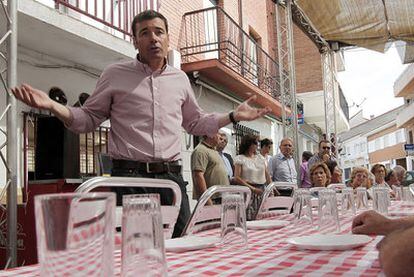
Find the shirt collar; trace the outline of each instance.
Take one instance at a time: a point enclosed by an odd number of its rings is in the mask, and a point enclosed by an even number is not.
[[[151,74],[155,72],[159,72],[159,74],[163,73],[166,69],[168,65],[167,63],[167,59],[165,57],[164,60],[164,65],[161,69],[161,70],[154,71],[147,65],[149,64],[143,63],[140,59],[140,57],[138,53],[136,56],[135,62],[139,69],[149,74]]]

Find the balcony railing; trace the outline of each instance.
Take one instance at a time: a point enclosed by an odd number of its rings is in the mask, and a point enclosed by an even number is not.
[[[147,9],[158,10],[160,5],[160,0],[54,0],[56,9],[60,9],[62,6],[67,8],[71,12],[73,12],[78,15],[82,15],[86,17],[84,21],[97,27],[101,26],[110,27],[109,31],[114,31],[119,33],[111,32],[116,35],[118,34],[125,39],[129,39],[131,35],[131,23],[135,15]]]
[[[278,64],[261,48],[259,44],[240,27],[228,14],[218,7],[213,7],[184,14],[183,19],[180,38],[180,51],[184,63],[188,63],[198,61],[212,59],[216,59],[238,74],[270,95],[278,101],[280,96],[279,79],[279,71]]]

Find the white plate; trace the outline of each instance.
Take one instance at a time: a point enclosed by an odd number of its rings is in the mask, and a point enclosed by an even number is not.
[[[187,236],[185,237],[165,240],[165,247],[166,251],[175,252],[180,252],[196,250],[202,249],[210,247],[214,247],[220,240],[220,238],[216,237],[205,237],[191,236]]]
[[[294,245],[300,249],[319,250],[346,250],[351,249],[362,246],[370,242],[372,239],[371,237],[364,235],[356,235],[350,234],[338,235],[329,234],[325,235],[316,235],[297,237],[288,239],[287,242]]]
[[[282,228],[290,224],[290,222],[289,221],[277,220],[259,220],[255,221],[247,221],[246,224],[248,229],[258,230],[265,229],[277,229]]]

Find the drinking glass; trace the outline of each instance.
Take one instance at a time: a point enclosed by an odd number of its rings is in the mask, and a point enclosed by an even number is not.
[[[403,201],[412,202],[414,201],[414,197],[409,187],[403,187],[402,195],[403,197]]]
[[[341,210],[342,214],[345,214],[350,213],[355,214],[355,208],[354,193],[352,188],[343,188],[341,194]]]
[[[318,220],[319,226],[318,230],[323,233],[340,232],[340,225],[338,212],[337,203],[336,192],[331,189],[320,190],[318,196],[319,200],[318,211]]]
[[[313,224],[312,208],[311,199],[311,194],[309,190],[305,189],[297,189],[296,191],[295,189],[294,200],[293,210],[294,212],[294,222],[296,225]]]
[[[123,195],[122,232],[122,266],[121,270],[122,276],[166,276],[167,272],[164,243],[163,229],[159,194],[133,194],[133,195]]]
[[[373,209],[379,213],[383,214],[387,214],[388,213],[389,199],[389,193],[388,188],[380,187],[374,187],[373,190]]]
[[[114,268],[114,247],[115,193],[62,193],[35,196],[36,229],[38,257],[40,265],[40,276],[67,276],[71,275],[82,276],[113,276]]]
[[[368,209],[368,200],[367,189],[364,187],[359,187],[355,189],[357,194],[356,197],[356,208],[359,210]]]
[[[401,201],[403,200],[402,193],[402,187],[400,186],[393,185],[392,188],[394,192],[395,196],[395,200],[397,201]]]
[[[222,198],[221,213],[221,245],[222,249],[230,251],[235,251],[242,250],[246,249],[247,245],[246,215],[246,210],[245,203],[243,195],[239,194],[224,194]]]

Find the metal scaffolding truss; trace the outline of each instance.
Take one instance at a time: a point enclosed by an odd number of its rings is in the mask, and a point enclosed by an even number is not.
[[[17,0],[0,0],[1,9],[0,12],[1,16],[5,18],[6,24],[5,33],[0,35],[0,58],[4,60],[5,68],[0,71],[0,79],[6,95],[7,101],[5,110],[0,114],[0,121],[7,115],[7,129],[0,128],[0,135],[6,136],[6,141],[0,147],[0,157],[6,168],[7,174],[6,186],[0,193],[1,199],[7,193],[7,207],[0,205],[0,226],[7,223],[7,255],[8,259],[6,267],[15,267],[17,264],[17,185],[20,178],[18,172],[17,115],[17,110],[16,99],[10,93],[9,88],[16,86],[17,66]],[[3,156],[3,149],[7,149],[7,157]],[[4,218],[6,213],[7,219]]]
[[[330,140],[331,139],[333,147],[333,155],[337,158],[336,135],[336,113],[335,96],[338,92],[338,84],[335,72],[335,54],[332,50],[327,50],[321,54],[321,62],[323,73],[324,104],[325,108],[325,129],[326,139]]]
[[[281,90],[282,100],[282,107],[297,107],[292,103],[296,103],[295,82],[295,76],[292,35],[293,30],[292,21],[311,39],[318,48],[321,54],[321,60],[323,80],[325,119],[325,130],[326,140],[336,136],[336,115],[335,96],[339,88],[336,76],[335,54],[330,45],[311,24],[307,17],[297,5],[294,0],[276,1],[276,15],[278,38],[278,48],[281,82]],[[297,124],[291,124],[296,122],[286,120],[286,113],[284,109],[282,120],[287,131],[283,134],[292,133],[288,130],[296,128],[293,133],[297,141]],[[337,155],[336,139],[332,140],[333,154]],[[290,82],[290,88],[286,89],[285,82]],[[300,162],[300,158],[297,153],[296,159]],[[293,111],[296,117],[296,108]],[[297,147],[297,142],[295,142],[295,147]]]
[[[294,54],[293,35],[293,26],[291,8],[292,0],[287,0],[283,2],[279,1],[275,6],[276,9],[275,13],[276,17],[277,39],[280,83],[279,81],[281,95],[282,113],[283,137],[290,137],[293,141],[294,146],[296,150],[294,159],[296,163],[297,172],[299,172],[300,160],[300,154],[298,150],[298,131],[297,112],[296,89]]]

